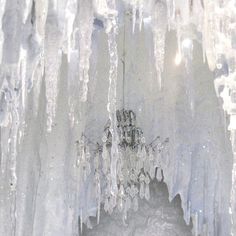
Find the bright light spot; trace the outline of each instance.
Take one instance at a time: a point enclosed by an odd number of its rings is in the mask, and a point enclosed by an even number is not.
[[[175,65],[178,65],[176,66],[180,65],[180,64],[182,60],[181,54],[178,52],[177,51],[175,58]]]
[[[188,38],[187,38],[183,40],[182,43],[182,47],[184,48],[188,48],[189,49],[193,47],[192,40]]]
[[[151,24],[151,19],[152,21],[151,16],[148,17],[146,17],[143,19],[143,23],[147,25],[150,24]]]

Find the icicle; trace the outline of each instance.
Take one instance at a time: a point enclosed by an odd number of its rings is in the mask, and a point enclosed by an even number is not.
[[[88,1],[82,1],[80,2],[79,11],[79,68],[80,90],[80,99],[82,102],[86,102],[87,100],[88,85],[89,79],[89,68],[90,64],[91,48],[92,37],[93,27],[93,22],[94,18],[93,14],[92,2]]]
[[[214,3],[210,1],[204,1],[204,12],[203,31],[203,44],[202,42],[203,48],[203,59],[205,62],[205,57],[207,57],[207,60],[209,68],[213,71],[215,67],[216,60],[216,56],[217,52],[215,46],[215,38],[216,36],[214,32],[216,32],[215,26],[216,27],[215,23],[217,22],[216,20],[215,7]]]
[[[27,63],[32,63],[33,60],[33,65],[31,65],[32,74],[31,77],[33,89],[34,103],[34,112],[36,116],[37,114],[39,102],[39,98],[41,87],[41,85],[44,73],[45,57],[45,48],[44,50],[45,42],[45,28],[48,10],[48,0],[46,0],[42,2],[36,1],[34,1],[33,9],[35,16],[33,28],[34,33],[33,37],[34,49],[37,52],[33,59],[29,57],[27,61]]]
[[[168,30],[170,30],[170,23],[173,18],[173,14],[174,16],[173,11],[174,10],[173,3],[174,5],[173,0],[166,0],[167,10],[167,14],[168,18],[167,16],[168,26]]]
[[[152,14],[153,16],[152,23],[153,39],[154,49],[155,65],[160,90],[162,86],[161,72],[162,74],[164,67],[164,63],[165,43],[165,36],[167,28],[167,13],[166,4],[165,6],[163,2],[157,2]]]
[[[50,0],[45,0],[45,1],[38,2],[40,1],[35,1],[35,14],[36,20],[35,18],[36,30],[36,34],[39,35],[40,39],[41,41],[42,39],[42,43],[44,46],[45,34],[45,28],[48,12],[48,1]]]
[[[67,47],[68,63],[72,62],[71,61],[71,52],[74,47],[73,37],[72,32],[73,34],[73,30],[74,22],[76,17],[77,9],[77,0],[68,0],[67,3],[67,5],[65,11],[67,25],[66,29],[66,33]]]
[[[80,43],[76,43],[78,41],[80,42],[79,35],[79,20],[75,20],[78,13],[78,1],[74,0],[68,0],[66,7],[65,14],[67,28],[66,29],[65,39],[66,41],[66,48],[65,50],[67,54],[68,68],[68,90],[69,96],[68,101],[69,99],[69,116],[71,127],[73,127],[75,123],[75,107],[77,103],[77,99],[79,87],[78,79],[79,75],[79,70],[78,70],[80,62],[79,49]],[[80,91],[79,93],[79,97],[81,95]]]
[[[135,32],[136,20],[136,12],[137,10],[136,1],[132,3],[132,32],[134,33]]]
[[[111,169],[110,167],[111,172],[112,184],[111,188],[112,194],[116,194],[118,190],[117,187],[117,162],[119,154],[118,147],[118,141],[119,143],[117,131],[116,110],[116,94],[117,78],[118,56],[116,38],[117,33],[118,29],[117,22],[117,13],[116,9],[115,0],[107,0],[107,4],[109,8],[109,15],[107,21],[106,32],[108,36],[108,46],[110,57],[109,83],[108,96],[108,101],[107,108],[111,124],[110,129],[111,134],[112,138],[111,155]]]
[[[47,122],[47,130],[50,132],[52,128],[53,120],[56,114],[56,108],[58,88],[58,81],[60,73],[60,69],[62,57],[62,53],[61,48],[62,44],[63,36],[58,27],[58,23],[57,12],[52,11],[53,7],[52,7],[50,12],[48,12],[46,27],[45,53],[45,78],[46,90],[47,106],[46,108],[48,117]]]
[[[139,14],[139,31],[143,30],[142,29],[143,21],[143,9],[144,5],[143,4],[143,0],[139,0],[138,4],[139,2],[138,6]]]

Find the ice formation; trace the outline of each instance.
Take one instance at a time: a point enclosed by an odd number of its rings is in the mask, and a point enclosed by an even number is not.
[[[92,0],[0,0],[0,159],[1,163],[0,184],[0,235],[71,235],[78,234],[78,218],[80,218],[81,232],[83,223],[89,225],[89,216],[97,215],[99,223],[100,209],[103,203],[104,187],[96,171],[98,167],[98,154],[93,150],[102,139],[102,159],[108,160],[109,172],[106,177],[110,182],[109,201],[105,198],[104,209],[111,212],[116,204],[115,196],[121,191],[119,165],[122,155],[120,149],[117,112],[122,109],[119,94],[121,81],[119,63],[120,30],[126,20],[131,22],[125,30],[130,33],[126,42],[129,49],[134,55],[127,55],[127,103],[137,114],[140,125],[150,142],[160,133],[161,137],[169,139],[168,152],[161,155],[161,168],[157,168],[157,178],[160,179],[162,170],[169,192],[170,200],[180,193],[186,224],[192,219],[195,235],[223,235],[236,234],[236,89],[235,79],[236,41],[236,2],[232,0]],[[207,86],[204,91],[197,91],[196,71],[194,73],[194,45],[202,44],[202,59],[213,73],[216,93],[222,103],[233,152],[232,165],[221,143],[222,139],[214,136],[216,131],[221,136],[220,125],[214,119],[217,129],[208,120],[206,109],[212,109],[210,99],[211,89]],[[128,190],[134,199],[135,210],[137,208],[135,193],[149,198],[148,181],[141,177],[139,191],[133,184]],[[168,69],[183,74],[184,82],[168,81]],[[172,31],[176,31],[176,48],[167,43]],[[107,119],[109,124],[110,147],[103,128]],[[204,96],[209,100],[205,110],[200,105]],[[168,57],[166,45],[174,50],[170,61]],[[146,153],[137,155],[150,159],[151,153],[146,149]],[[133,65],[139,63],[149,67],[147,74],[142,67]],[[140,74],[147,76],[141,85]],[[146,49],[137,49],[137,45],[146,45]],[[232,186],[230,182],[230,168],[232,168]],[[231,186],[230,210],[228,194]],[[178,93],[184,87],[186,95]],[[152,178],[156,169],[148,172]],[[224,142],[227,147],[227,133]],[[211,77],[211,72],[205,75]],[[197,111],[204,115],[197,115]],[[196,122],[201,129],[197,129]],[[176,65],[172,67],[174,60]]]

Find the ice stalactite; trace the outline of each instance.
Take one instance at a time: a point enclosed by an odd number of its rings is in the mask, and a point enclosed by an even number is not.
[[[137,8],[136,3],[135,1],[132,5],[132,28],[133,34],[135,31],[136,22],[136,18]]]
[[[143,20],[144,8],[144,4],[143,0],[139,0],[138,3],[139,18],[139,30],[141,31],[142,30]]]
[[[48,114],[47,127],[48,131],[51,131],[53,124],[53,120],[56,114],[56,108],[58,89],[58,79],[60,70],[62,55],[62,47],[64,32],[63,24],[64,16],[64,12],[59,12],[58,5],[60,1],[55,1],[49,0],[48,5],[48,11],[45,28],[45,43],[44,47],[45,73],[46,94],[47,102],[47,116]],[[62,28],[59,28],[58,25],[62,25]],[[64,4],[64,1],[60,2]],[[61,7],[65,7],[65,5]]]
[[[144,15],[145,8],[145,4],[149,5],[149,2],[146,2],[142,0],[130,0],[132,1],[126,0],[122,0],[131,8],[132,22],[132,31],[134,34],[136,27],[136,23],[138,23],[138,28],[140,32],[142,30]]]
[[[66,21],[66,36],[65,34],[67,44],[66,47],[66,52],[68,55],[68,63],[70,63],[71,59],[71,52],[73,49],[75,45],[74,37],[73,32],[74,34],[74,25],[77,13],[78,7],[78,2],[75,0],[68,0],[67,3],[65,11],[66,17],[65,15]]]
[[[118,33],[118,12],[117,12],[115,0],[107,0],[107,4],[108,8],[106,23],[106,31],[108,39],[108,45],[110,60],[109,79],[108,100],[107,109],[109,114],[109,118],[111,123],[110,127],[110,131],[112,136],[111,159],[111,167],[110,165],[111,173],[111,194],[116,194],[118,190],[117,187],[117,163],[119,155],[118,146],[119,141],[116,127],[117,127],[116,117],[116,113],[117,107],[116,108],[117,90],[116,92],[117,86],[117,76],[118,58],[118,54],[116,38]]]
[[[80,91],[80,100],[84,103],[87,99],[88,88],[89,76],[90,56],[92,51],[91,47],[92,37],[93,27],[94,15],[92,1],[80,1],[79,8],[78,16],[79,34],[79,69]]]
[[[174,18],[174,5],[173,0],[166,0],[167,14],[167,21],[169,31],[171,26],[170,25],[171,20]]]
[[[203,58],[207,57],[207,61],[208,65],[211,70],[214,70],[215,66],[216,58],[218,52],[216,51],[215,46],[216,40],[214,31],[215,32],[216,31],[217,23],[218,18],[216,12],[216,4],[213,3],[213,1],[205,1],[204,17],[203,28],[203,38],[202,42],[203,46]]]
[[[65,53],[67,53],[68,69],[68,85],[69,97],[68,99],[70,111],[69,117],[71,121],[72,126],[74,125],[75,119],[75,114],[74,116],[75,111],[77,90],[79,90],[79,81],[80,79],[78,70],[80,62],[79,57],[80,59],[79,52],[79,45],[81,45],[77,42],[80,42],[79,37],[79,27],[77,18],[78,12],[78,1],[74,0],[68,0],[65,12],[66,16],[66,34],[65,36],[66,40],[65,40],[67,44],[66,43]]]
[[[154,50],[155,64],[158,82],[159,83],[159,87],[161,90],[162,82],[162,78],[161,78],[164,67],[165,44],[165,38],[167,27],[167,8],[165,4],[166,3],[160,2],[158,1],[153,9],[152,16],[152,24],[153,38]]]
[[[32,13],[33,33],[34,31],[33,39],[38,42],[38,48],[35,49],[36,54],[32,64],[31,65],[33,70],[32,75],[32,82],[34,98],[34,112],[36,116],[38,113],[38,108],[41,86],[45,70],[44,68],[45,64],[45,52],[44,48],[45,42],[45,27],[47,18],[48,8],[48,0],[42,1],[44,2],[33,1],[32,6]]]

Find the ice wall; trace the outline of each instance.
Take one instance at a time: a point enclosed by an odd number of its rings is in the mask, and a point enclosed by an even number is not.
[[[72,235],[78,233],[78,216],[86,223],[89,215],[94,215],[97,211],[98,206],[93,198],[93,175],[88,175],[86,181],[82,179],[79,164],[81,157],[77,149],[77,143],[83,132],[89,139],[91,148],[102,138],[103,129],[109,117],[113,131],[112,140],[112,191],[116,193],[117,142],[115,110],[126,107],[136,112],[139,125],[143,130],[147,140],[152,141],[156,135],[170,139],[169,150],[162,157],[161,168],[170,193],[170,200],[179,193],[181,197],[185,221],[193,219],[195,235],[228,235],[230,227],[229,202],[232,162],[228,140],[229,129],[234,154],[235,132],[234,89],[235,61],[235,14],[236,8],[234,0],[222,1],[195,1],[171,0],[149,1],[135,0],[131,1],[97,0],[90,1],[60,0],[26,0],[22,1],[0,0],[0,126],[1,155],[0,198],[0,234],[5,235]],[[230,211],[234,223],[235,215],[235,164],[233,170]],[[221,115],[218,103],[213,91],[214,77],[217,95],[222,98],[225,117]],[[124,73],[122,66],[124,59],[126,68]],[[225,131],[221,125],[225,118]],[[231,229],[234,234],[235,223]]]

